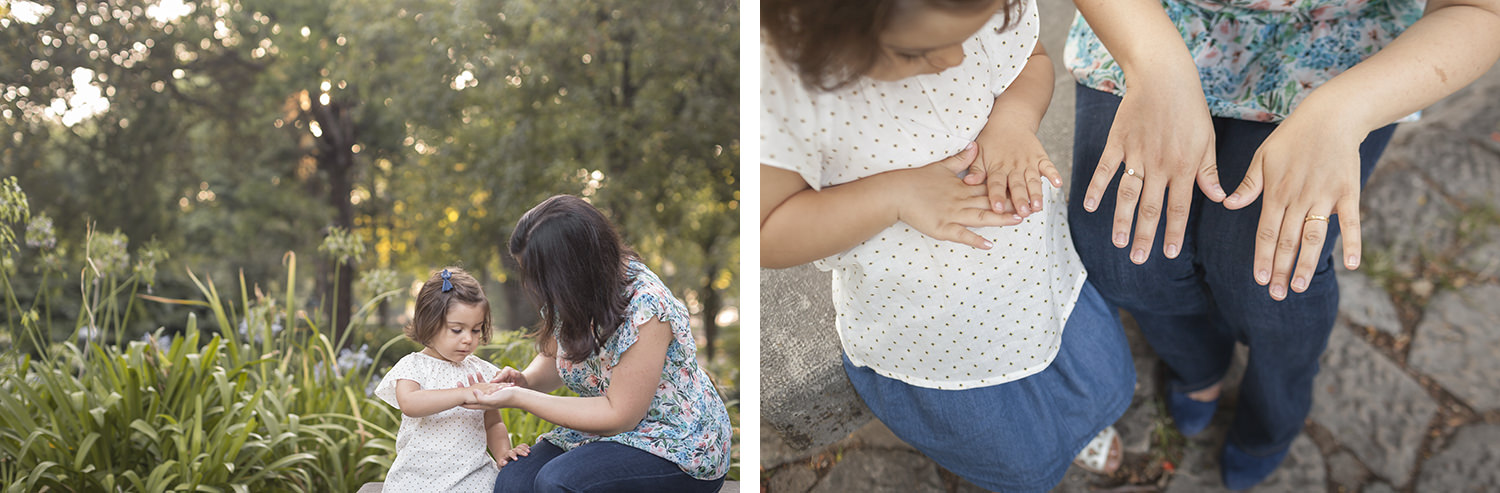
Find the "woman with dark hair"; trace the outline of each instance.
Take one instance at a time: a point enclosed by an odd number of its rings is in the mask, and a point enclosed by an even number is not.
[[[541,311],[542,321],[533,333],[539,354],[523,372],[506,367],[491,382],[512,385],[487,394],[474,390],[480,408],[519,408],[560,426],[543,436],[526,458],[506,464],[494,485],[497,492],[532,491],[718,491],[729,468],[731,426],[727,411],[709,376],[697,365],[687,309],[621,240],[609,220],[590,204],[574,196],[559,195],[548,199],[526,213],[515,226],[508,251],[519,263],[522,286]],[[547,394],[564,384],[579,397],[561,397]]]
[[[1133,396],[1134,366],[1117,316],[1087,281],[1068,234],[1058,174],[1035,135],[1053,87],[1051,64],[1037,39],[1039,20],[1031,0],[768,0],[762,4],[761,254],[763,267],[782,268],[810,262],[833,273],[833,292],[845,371],[859,396],[891,431],[945,468],[984,488],[1000,491],[1043,491],[1057,484],[1073,460],[1091,471],[1108,473],[1118,467],[1120,446],[1112,424],[1124,411]]]

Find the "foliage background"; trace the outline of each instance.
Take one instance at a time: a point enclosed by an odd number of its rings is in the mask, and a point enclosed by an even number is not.
[[[6,327],[21,327],[27,315],[46,341],[31,345],[11,330],[5,366],[19,369],[21,349],[34,355],[70,339],[85,362],[94,341],[128,355],[130,342],[203,330],[200,345],[223,332],[216,324],[190,325],[212,315],[204,305],[146,301],[133,293],[171,300],[210,299],[187,274],[190,267],[203,282],[242,280],[243,288],[223,302],[245,322],[263,293],[275,293],[287,315],[258,321],[322,333],[340,350],[393,346],[372,366],[380,369],[411,348],[398,338],[414,283],[442,265],[462,265],[487,283],[498,329],[514,329],[535,323],[536,314],[519,290],[504,245],[519,214],[558,192],[584,196],[611,216],[625,237],[693,311],[703,357],[729,402],[738,400],[738,4],[732,0],[572,1],[180,0],[0,1],[0,177],[13,176],[29,198],[29,221],[9,224],[20,236],[36,217],[47,217],[51,244],[16,242],[0,266],[15,301],[4,306]],[[113,300],[113,325],[88,318],[90,283],[115,282],[91,289]],[[116,248],[123,269],[113,277],[85,270]],[[287,251],[302,252],[303,276],[288,275]],[[396,291],[354,319],[358,306],[391,288]],[[70,363],[77,374],[88,374],[87,363]]]

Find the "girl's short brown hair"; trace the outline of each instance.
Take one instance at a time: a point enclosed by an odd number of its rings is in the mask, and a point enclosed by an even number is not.
[[[429,279],[425,282],[417,295],[412,321],[405,326],[404,331],[406,336],[425,347],[437,333],[445,327],[448,310],[453,303],[460,303],[466,305],[481,305],[484,315],[481,332],[480,343],[488,343],[492,335],[490,305],[480,283],[470,274],[458,267],[447,267],[433,273]],[[452,288],[444,292],[444,273],[449,274],[446,280]]]
[[[847,85],[873,68],[880,55],[880,34],[888,27],[895,16],[915,8],[935,8],[950,11],[974,11],[993,4],[997,0],[763,0],[761,4],[762,26],[768,40],[780,56],[796,70],[804,82],[817,89],[834,90]],[[1008,28],[1013,21],[1017,0],[1001,0],[1004,23]]]

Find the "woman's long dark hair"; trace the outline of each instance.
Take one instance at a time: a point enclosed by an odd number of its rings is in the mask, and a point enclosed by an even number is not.
[[[844,87],[872,69],[880,56],[880,35],[896,16],[909,12],[914,8],[934,8],[952,11],[970,11],[993,4],[995,0],[762,0],[761,5],[761,23],[767,39],[781,57],[797,71],[803,81],[813,87],[829,91]],[[1019,0],[1004,0],[1002,10],[1007,28],[1015,21],[1016,8],[1021,4]]]
[[[623,243],[610,221],[592,205],[575,196],[558,195],[545,200],[522,216],[515,228],[509,243],[509,253],[519,262],[522,285],[530,298],[541,308],[542,322],[530,335],[537,339],[538,350],[545,355],[554,356],[546,342],[557,333],[557,345],[568,360],[577,363],[595,354],[623,323],[631,292],[627,266],[629,261],[639,259],[638,255]]]

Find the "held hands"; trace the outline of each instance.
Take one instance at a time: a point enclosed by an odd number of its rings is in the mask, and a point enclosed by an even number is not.
[[[1167,216],[1163,252],[1167,258],[1177,258],[1185,233],[1194,183],[1214,202],[1223,201],[1225,194],[1219,184],[1212,123],[1197,74],[1175,77],[1165,76],[1133,82],[1117,111],[1102,154],[1084,196],[1084,209],[1094,213],[1109,184],[1123,165],[1126,171],[1120,177],[1111,238],[1117,248],[1129,246],[1132,220],[1135,226],[1130,258],[1135,264],[1142,264],[1150,257],[1165,197]]]
[[[513,367],[508,366],[504,368],[490,381],[496,383],[506,383],[525,388],[530,388],[529,384],[526,377],[522,371],[514,369]]]
[[[891,172],[887,174],[898,195],[897,219],[906,223],[925,235],[940,240],[956,242],[987,250],[994,245],[968,228],[974,227],[1007,226],[1019,223],[1022,218],[1014,214],[1006,215],[993,211],[986,196],[986,185],[971,184],[957,178],[957,174],[966,170],[977,172],[979,166],[974,166],[979,147],[971,142],[964,150],[955,155],[921,167]]]
[[[981,132],[979,138],[980,157],[974,171],[964,177],[964,182],[971,185],[986,184],[989,202],[995,211],[1004,214],[1013,214],[1023,218],[1042,210],[1043,198],[1039,179],[1044,177],[1055,187],[1060,188],[1062,184],[1060,175],[1033,131],[1015,125],[1011,125],[991,120]]]
[[[1268,285],[1271,297],[1278,301],[1286,298],[1289,275],[1291,290],[1300,293],[1307,290],[1319,262],[1328,231],[1330,217],[1336,214],[1342,231],[1346,268],[1355,269],[1359,265],[1361,253],[1359,208],[1360,188],[1360,156],[1358,150],[1364,136],[1342,131],[1334,124],[1297,119],[1295,113],[1266,138],[1254,156],[1242,183],[1223,203],[1228,209],[1237,210],[1252,204],[1258,195],[1264,194],[1254,253],[1253,276],[1260,285]]]

